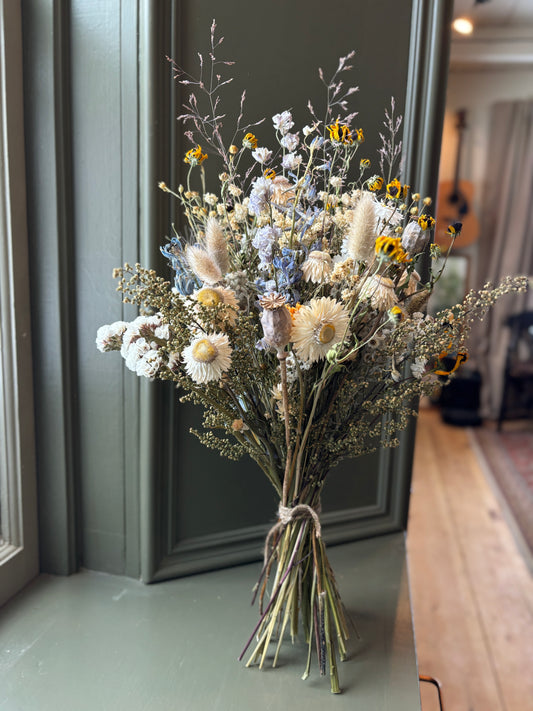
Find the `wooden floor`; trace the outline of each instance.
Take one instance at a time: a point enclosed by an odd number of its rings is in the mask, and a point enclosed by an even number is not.
[[[437,411],[421,411],[418,428],[407,544],[408,548],[413,611],[420,673],[438,678],[443,685],[445,711],[533,711],[533,580],[520,553],[497,500],[470,446],[467,430],[443,424]],[[423,709],[438,708],[429,687],[422,685]]]

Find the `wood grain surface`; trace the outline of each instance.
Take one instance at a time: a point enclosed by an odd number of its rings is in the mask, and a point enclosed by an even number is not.
[[[485,478],[470,443],[467,430],[443,424],[437,411],[421,411],[418,429],[408,534],[408,548],[412,601],[419,667],[421,673],[437,677],[443,684],[445,711],[533,711],[533,581],[503,515],[497,499]],[[427,703],[427,709],[438,708]]]

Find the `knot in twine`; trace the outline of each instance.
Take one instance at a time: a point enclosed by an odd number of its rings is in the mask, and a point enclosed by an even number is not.
[[[278,516],[281,524],[284,526],[297,519],[308,518],[312,519],[315,530],[315,534],[317,538],[321,537],[321,526],[317,510],[306,504],[298,504],[293,507],[285,507],[280,503],[278,510]]]
[[[312,520],[314,527],[316,538],[321,538],[321,526],[319,518],[319,513],[321,508],[319,503],[317,510],[306,504],[298,504],[292,508],[284,506],[280,503],[278,509],[278,515],[279,521],[272,527],[268,533],[265,541],[264,556],[264,562],[266,567],[270,557],[270,543],[272,538],[277,531],[285,527],[294,520],[308,518]]]

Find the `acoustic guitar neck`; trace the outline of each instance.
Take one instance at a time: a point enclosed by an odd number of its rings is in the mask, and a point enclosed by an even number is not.
[[[461,160],[463,149],[463,138],[466,127],[466,110],[459,110],[456,115],[457,119],[456,127],[458,135],[454,175],[453,181],[441,181],[439,185],[437,205],[437,227],[434,241],[444,250],[448,249],[450,242],[450,238],[447,233],[448,225],[458,222],[462,223],[461,235],[456,239],[455,248],[459,249],[475,242],[479,235],[479,227],[477,218],[474,213],[472,207],[474,191],[473,183],[461,179]]]

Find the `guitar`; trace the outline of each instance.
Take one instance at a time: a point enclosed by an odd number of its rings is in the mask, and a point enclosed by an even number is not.
[[[463,134],[466,127],[466,110],[459,110],[457,114],[457,121],[458,139],[454,179],[439,183],[437,203],[437,215],[435,235],[435,242],[444,252],[450,247],[450,237],[447,233],[448,225],[458,222],[462,223],[462,229],[454,244],[454,248],[461,248],[469,245],[476,241],[479,235],[479,224],[472,207],[474,190],[473,184],[469,181],[460,180],[460,163],[463,144]]]

